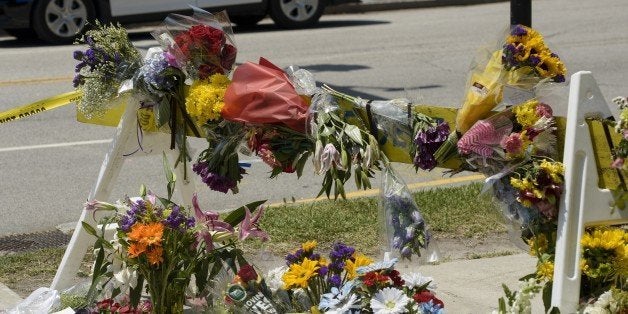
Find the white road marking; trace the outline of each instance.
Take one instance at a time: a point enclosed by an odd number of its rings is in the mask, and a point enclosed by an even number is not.
[[[64,143],[44,144],[39,145],[21,146],[4,148],[0,148],[0,152],[8,152],[28,150],[51,148],[67,147],[74,146],[88,145],[103,144],[109,143],[113,140],[109,139],[104,140],[96,140],[86,141],[68,142]]]

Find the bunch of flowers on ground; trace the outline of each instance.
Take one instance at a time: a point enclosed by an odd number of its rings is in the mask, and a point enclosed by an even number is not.
[[[174,188],[174,181],[168,181],[168,198],[161,198],[143,188],[139,198],[129,199],[115,205],[97,201],[89,201],[85,207],[93,212],[113,211],[113,215],[103,221],[103,230],[98,232],[86,222],[83,227],[97,238],[95,247],[98,251],[95,264],[92,285],[88,293],[88,300],[96,301],[102,298],[116,302],[120,299],[128,298],[129,307],[136,308],[140,303],[145,291],[149,296],[153,313],[182,313],[184,304],[192,300],[202,299],[210,306],[216,306],[211,302],[215,298],[212,285],[213,278],[225,267],[234,272],[238,271],[238,265],[246,265],[242,252],[237,246],[237,242],[252,237],[258,237],[265,241],[269,238],[257,225],[258,221],[263,213],[263,207],[257,208],[255,215],[250,212],[260,201],[243,207],[221,220],[217,212],[202,211],[194,195],[192,212],[185,208],[170,201],[170,197]],[[118,225],[113,241],[109,241],[104,238],[105,227],[113,221]],[[174,178],[171,173],[166,177]]]

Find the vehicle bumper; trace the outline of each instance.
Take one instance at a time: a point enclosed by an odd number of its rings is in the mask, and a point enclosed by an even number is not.
[[[28,0],[0,0],[0,29],[9,29],[30,28],[30,13],[32,1]]]

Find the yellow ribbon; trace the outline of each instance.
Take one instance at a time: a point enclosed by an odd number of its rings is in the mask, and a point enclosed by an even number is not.
[[[70,104],[79,100],[83,96],[79,90],[70,92],[43,99],[30,104],[14,108],[4,112],[0,112],[0,124],[16,120],[36,114]]]

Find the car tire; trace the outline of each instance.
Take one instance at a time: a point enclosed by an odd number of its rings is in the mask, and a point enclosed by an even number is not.
[[[326,2],[325,0],[269,0],[269,13],[274,22],[280,27],[285,28],[303,28],[310,27],[316,24],[323,13]]]
[[[230,18],[231,22],[232,22],[237,25],[243,27],[252,27],[254,26],[263,19],[266,17],[263,15],[237,15],[235,16],[231,16]]]
[[[96,11],[93,4],[90,0],[38,0],[34,6],[32,20],[32,27],[39,38],[49,43],[58,44],[72,43],[79,34],[83,33],[87,26],[87,22],[95,19],[96,15]]]

